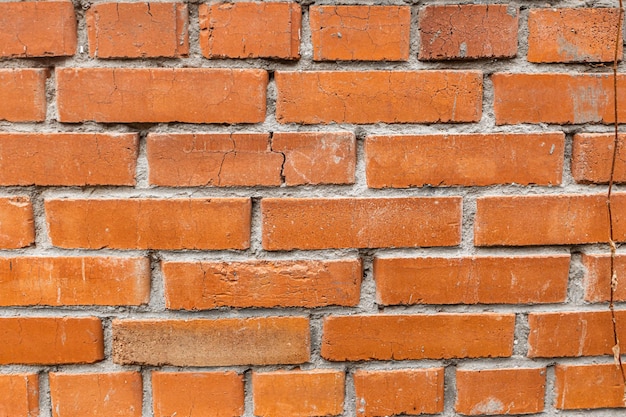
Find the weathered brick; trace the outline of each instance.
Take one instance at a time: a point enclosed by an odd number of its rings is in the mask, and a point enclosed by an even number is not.
[[[444,388],[444,368],[429,368],[427,369],[409,369],[386,371],[377,371],[357,370],[353,376],[355,389],[357,416],[364,417],[381,417],[401,414],[403,415],[434,414],[443,412]]]
[[[476,314],[446,314],[441,313],[432,315],[385,315],[363,316],[332,316],[324,318],[321,354],[323,358],[333,361],[386,360],[461,358],[494,357],[507,357],[512,355],[515,320],[515,315],[490,313]]]
[[[570,255],[544,256],[498,257],[430,258],[374,258],[374,274],[377,290],[377,301],[382,305],[411,304],[508,304],[557,303],[566,301],[570,259]]]
[[[530,9],[528,19],[528,61],[540,63],[569,62],[608,62],[613,61],[615,54],[617,24],[619,19],[619,9],[601,8],[593,8],[588,8]],[[622,31],[619,31],[619,40],[618,59],[622,59],[623,54],[622,39]]]
[[[69,56],[75,54],[77,43],[77,23],[73,3],[69,1],[24,1],[20,2],[0,2],[0,57],[13,58],[55,56]]]
[[[155,417],[186,416],[205,416],[226,417],[241,416],[244,411],[244,383],[243,376],[231,371],[225,372],[152,372],[151,377],[152,382],[153,412]]]
[[[573,139],[571,169],[574,179],[580,183],[608,183],[610,177],[614,146],[615,142],[614,138],[614,134],[604,134],[582,133],[580,134],[575,134]],[[626,146],[626,135],[618,134],[618,148],[615,163],[614,180],[617,184],[626,182],[626,152],[623,147]]]
[[[419,17],[420,47],[418,56],[420,60],[482,59],[487,58],[514,58],[517,52],[518,34],[518,20],[519,10],[511,5],[482,5],[463,4],[461,5],[437,5],[427,6],[420,10]]]
[[[555,407],[559,409],[586,409],[609,408],[621,408],[626,407],[622,377],[619,370],[614,363],[608,364],[572,365],[556,364],[555,373],[556,378],[555,387],[556,394]]]
[[[331,305],[356,306],[359,302],[362,269],[360,259],[349,259],[334,261],[286,261],[210,262],[164,262],[162,266],[164,278],[166,306],[171,309],[197,310],[224,307],[244,308],[249,307],[306,307],[311,308]]]
[[[45,206],[50,238],[53,245],[68,248],[81,248],[100,249],[105,247],[120,249],[244,249],[250,246],[250,219],[251,201],[245,198],[218,198],[214,199],[186,198],[184,199],[100,199],[96,200],[78,199],[46,200]]]
[[[546,133],[524,134],[471,134],[399,136],[368,136],[365,142],[367,183],[370,188],[438,186],[483,186],[514,183],[522,185],[556,185],[561,183],[563,165],[564,133]]]
[[[100,319],[92,317],[1,317],[0,322],[0,340],[4,341],[0,345],[0,364],[60,364],[93,363],[104,359],[103,333]]]
[[[179,57],[188,55],[189,46],[188,37],[188,12],[187,5],[183,3],[164,3],[154,2],[120,3],[97,3],[90,7],[86,14],[86,20],[90,57],[107,58]]]
[[[39,416],[39,379],[37,374],[24,373],[18,374],[0,374],[0,415],[8,417],[35,417]]]
[[[317,61],[333,61],[337,60],[358,61],[407,61],[409,57],[410,24],[411,16],[410,6],[381,6],[359,5],[333,6],[310,6],[309,11],[309,16],[313,49],[313,59]]]
[[[0,249],[15,249],[29,246],[34,242],[35,234],[32,203],[29,197],[25,196],[18,196],[16,197],[4,197],[0,198]]]
[[[254,372],[252,378],[254,409],[254,415],[262,417],[297,416],[333,416],[342,415],[343,412],[345,373],[332,370],[314,370],[312,371],[282,371],[262,373]]]
[[[608,302],[610,299],[611,275],[611,260],[609,254],[588,254],[582,253],[582,263],[585,268],[584,282],[585,300],[591,302]],[[617,284],[614,294],[614,301],[626,301],[626,256],[618,254],[615,258],[615,269],[617,276]]]
[[[177,68],[57,68],[56,72],[59,121],[73,123],[91,120],[98,122],[173,122],[204,123],[261,123],[265,118],[268,75],[266,71],[253,69]]]
[[[457,400],[455,406],[455,411],[464,415],[523,414],[532,414],[544,411],[544,402],[546,379],[546,368],[515,368],[513,369],[493,369],[473,370],[459,369],[456,373]]]
[[[461,199],[456,197],[431,198],[427,197],[414,198],[326,199],[304,199],[266,198],[262,200],[261,207],[263,218],[263,247],[267,250],[342,248],[408,247],[425,246],[454,246],[460,242],[461,209]]]
[[[225,3],[203,4],[199,7],[200,25],[200,45],[204,56],[208,58],[275,58],[292,60],[300,58],[299,52],[301,24],[301,6],[294,2],[247,2]]]
[[[277,91],[276,118],[281,123],[325,124],[332,123],[354,123],[361,124],[382,122],[391,123],[475,122],[480,120],[482,112],[482,74],[478,71],[358,71],[282,72],[275,73]]]
[[[0,306],[9,306],[48,305],[55,306],[78,305],[139,305],[148,303],[150,292],[150,267],[148,258],[75,257],[13,257],[11,258],[0,258]]]
[[[102,416],[141,417],[142,413],[142,401],[143,391],[141,374],[137,372],[97,373],[77,374],[50,372],[49,378],[53,417],[91,416],[95,417]]]
[[[11,122],[40,122],[45,120],[46,114],[46,99],[45,84],[47,76],[46,70],[40,69],[23,69],[0,69],[0,120],[5,120]]]
[[[176,320],[113,320],[113,361],[119,364],[134,364],[188,366],[220,366],[243,365],[292,364],[306,363],[309,359],[310,344],[309,319],[304,317],[262,317],[258,318],[243,318]]]

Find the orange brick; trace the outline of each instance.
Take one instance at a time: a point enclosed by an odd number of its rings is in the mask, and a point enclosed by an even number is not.
[[[282,371],[263,373],[254,372],[252,378],[254,409],[254,415],[262,417],[297,416],[331,416],[342,415],[343,411],[345,376],[343,372],[328,370],[315,370],[313,371]]]
[[[150,167],[149,178],[151,184],[163,186],[277,186],[281,184],[281,169],[284,159],[282,154],[272,150],[269,134],[258,133],[244,134],[149,134],[147,145],[148,162]]]
[[[166,417],[183,415],[225,417],[241,416],[244,411],[244,383],[242,375],[232,372],[151,372],[154,417]]]
[[[610,266],[610,255],[606,254],[582,254],[582,264],[585,268],[584,282],[585,296],[585,300],[589,302],[608,302],[610,298],[611,275]],[[626,301],[626,256],[622,255],[617,255],[615,259],[615,268],[618,278],[614,296],[614,301]]]
[[[507,245],[512,246],[541,245],[559,245],[607,242],[609,234],[608,215],[606,205],[606,195],[556,195],[483,197],[477,199],[477,211],[475,223],[475,246]],[[626,194],[613,194],[614,226],[615,238],[620,241],[626,240],[626,219],[623,215],[626,204]]]
[[[113,320],[113,361],[119,364],[137,364],[187,366],[221,366],[244,365],[293,364],[306,363],[309,359],[310,341],[308,317],[262,317],[260,318],[243,318],[176,320]]]
[[[440,313],[431,315],[410,315],[332,316],[324,318],[321,357],[333,361],[384,360],[463,358],[494,357],[509,357],[512,353],[515,319],[514,314],[497,314],[493,313],[473,314],[445,314]]]
[[[302,185],[333,184],[353,184],[355,180],[356,154],[356,139],[354,134],[350,132],[291,132],[287,133],[274,133],[272,139],[272,150],[283,153],[285,160],[283,168],[283,175],[287,186]]]
[[[199,9],[200,25],[200,45],[204,56],[208,58],[276,58],[292,60],[300,57],[299,51],[301,24],[301,6],[294,2],[242,2],[240,3],[226,3],[202,4]]]
[[[46,99],[45,84],[47,76],[46,70],[38,69],[0,69],[0,120],[5,120],[11,122],[37,122],[44,121],[46,116]],[[22,3],[11,3],[14,4],[24,4]]]
[[[95,417],[104,416],[135,417],[142,417],[142,402],[143,390],[141,373],[133,372],[71,374],[51,372],[49,376],[53,417],[91,416]]]
[[[257,123],[265,120],[267,76],[267,71],[253,69],[163,68],[58,68],[56,72],[59,121],[73,123],[91,120],[98,122],[170,122],[207,123]]]
[[[35,417],[39,416],[39,385],[38,374],[12,374],[0,375],[0,415],[8,417]]]
[[[419,17],[420,47],[418,56],[420,60],[482,59],[487,58],[510,58],[516,56],[518,39],[518,20],[519,10],[515,7],[508,5],[477,5],[466,4],[462,5],[437,5],[427,6],[420,10]]]
[[[566,301],[570,259],[569,255],[551,256],[495,257],[433,258],[375,258],[374,263],[374,276],[377,288],[377,300],[381,305],[412,304],[509,304],[556,303]]]
[[[76,199],[46,200],[45,205],[50,238],[53,245],[68,248],[83,248],[100,249],[105,247],[120,249],[244,249],[249,247],[250,237],[250,219],[251,201],[245,198],[219,198],[213,199],[187,198],[183,199],[104,199],[96,200]]]
[[[104,359],[103,333],[100,319],[93,317],[70,318],[52,317],[5,317],[0,319],[0,339],[4,341],[0,345],[0,364],[60,364],[93,363]]]
[[[326,124],[331,123],[354,123],[361,124],[382,122],[389,123],[475,122],[480,120],[482,112],[482,74],[478,71],[340,71],[300,72],[276,72],[275,77],[277,90],[276,117],[280,123]]]
[[[60,133],[0,133],[0,185],[64,185],[68,186],[101,185],[135,185],[135,172],[138,144],[138,134]]]
[[[0,249],[15,249],[29,246],[34,242],[35,234],[33,215],[33,210],[30,198],[26,196],[20,196],[16,197],[8,197],[0,198]]]
[[[244,308],[249,307],[306,307],[311,308],[331,305],[356,306],[359,302],[362,269],[360,259],[349,259],[336,261],[281,261],[215,262],[166,262],[162,264],[165,286],[166,306],[171,309],[197,310],[224,307]]]
[[[614,363],[608,364],[578,365],[569,365],[557,364],[555,368],[556,384],[555,388],[556,394],[555,407],[559,409],[584,409],[607,408],[621,408],[626,407],[626,403],[624,399],[624,388],[622,378],[619,370]]]
[[[566,62],[610,62],[614,59],[619,9],[599,8],[561,8],[557,9],[529,9],[528,24],[528,61],[540,63]],[[622,40],[622,31],[620,31],[618,57],[621,61],[623,55]]]
[[[614,134],[600,134],[585,133],[574,135],[572,153],[572,162],[571,164],[572,174],[575,180],[580,183],[608,183],[610,175],[614,145]],[[626,145],[626,134],[618,134],[618,149],[615,164],[614,181],[618,183],[622,183],[626,182],[626,151],[624,148]]]
[[[444,388],[444,368],[431,368],[429,369],[413,369],[386,371],[373,371],[357,370],[353,375],[356,394],[356,400],[357,416],[364,417],[381,417],[401,414],[405,415],[434,414],[443,412]]]
[[[188,11],[186,3],[179,3],[138,2],[140,3],[104,3],[91,5],[86,14],[87,30],[90,56],[102,58],[176,57],[186,56],[189,50],[188,35]]]
[[[453,246],[460,243],[461,208],[461,198],[453,197],[434,198],[424,197],[415,198],[325,199],[304,199],[266,198],[262,200],[261,207],[263,218],[263,247],[268,250],[343,248],[408,247],[427,246]]]
[[[150,292],[150,266],[148,258],[73,257],[14,257],[12,258],[0,258],[0,306],[12,306],[45,305],[57,306],[74,305],[139,305],[148,303]]]
[[[457,370],[456,375],[457,398],[455,408],[457,412],[464,415],[523,414],[541,413],[544,409],[544,402],[546,378],[546,368],[516,368],[514,369]]]
[[[395,136],[368,136],[365,142],[367,183],[370,188],[438,186],[482,186],[514,183],[522,185],[556,185],[561,183],[565,137],[563,133],[538,133],[536,134],[478,134]]]
[[[68,56],[75,54],[77,42],[77,23],[73,3],[69,1],[25,1],[21,2],[6,2],[0,3],[0,57],[14,58],[21,57]]]
[[[528,357],[573,357],[603,355],[612,354],[612,348],[614,344],[610,311],[596,311],[594,312],[552,312],[530,313],[528,318],[530,328]],[[626,311],[616,311],[618,339],[626,340]],[[624,351],[626,344],[622,343],[620,350]]]
[[[613,123],[614,119],[612,74],[564,74],[560,73],[520,74],[497,73],[491,76],[494,89],[494,110],[497,125],[527,123],[579,124],[586,123]],[[626,96],[626,76],[618,75],[618,97],[621,103]],[[626,106],[620,106],[618,116],[620,123],[626,122]]]
[[[410,24],[411,16],[410,6],[383,6],[353,5],[351,6],[313,6],[309,8],[309,15],[313,48],[313,59],[317,61],[339,60],[358,61],[407,61],[409,57]]]

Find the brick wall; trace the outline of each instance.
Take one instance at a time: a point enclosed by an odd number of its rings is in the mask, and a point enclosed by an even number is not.
[[[206,3],[204,2],[0,1],[0,417],[342,416],[529,414],[572,416],[621,416],[625,393],[612,357],[613,333],[607,304],[610,294],[606,192],[613,146],[614,99],[611,69],[619,13],[614,2],[602,1],[589,8],[575,0],[456,3],[449,1],[347,1],[338,7],[327,1]],[[626,241],[626,193],[617,185],[613,200],[615,240]],[[618,337],[626,342],[625,277],[616,287]],[[619,122],[626,120],[626,77],[618,76]],[[626,183],[626,151],[618,151],[615,180]],[[616,264],[620,278],[626,276],[626,251],[619,249]]]

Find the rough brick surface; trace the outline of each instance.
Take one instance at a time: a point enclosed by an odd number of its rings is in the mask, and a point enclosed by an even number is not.
[[[11,122],[40,122],[44,120],[46,116],[46,102],[45,85],[47,74],[45,70],[37,69],[0,69],[0,121],[5,120]]]
[[[0,375],[0,415],[4,416],[27,417],[35,417],[39,415],[39,379],[37,374],[27,373],[5,374]]]
[[[563,133],[547,133],[543,134],[485,134],[451,135],[395,136],[367,136],[365,143],[367,184],[371,188],[438,186],[482,186],[513,183],[524,185],[534,184],[543,185],[556,185],[561,183],[563,165],[564,139]]]
[[[32,203],[28,197],[24,196],[10,197],[0,198],[0,249],[15,249],[25,247],[30,245],[34,242],[35,234]]]
[[[189,366],[265,365],[270,364],[300,364],[308,361],[310,348],[309,321],[306,317],[264,317],[243,319],[234,318],[210,320],[206,319],[182,320],[113,320],[113,359],[117,364],[133,364]]]
[[[482,74],[477,71],[368,71],[362,72],[348,71],[334,72],[328,71],[312,72],[277,72],[275,77],[278,94],[276,106],[276,119],[282,123],[322,124],[333,123],[352,123],[361,124],[382,122],[390,123],[476,122],[481,119],[482,87]]]
[[[610,299],[611,277],[611,260],[609,254],[582,254],[582,263],[585,268],[584,282],[585,300],[591,302],[608,302]],[[614,294],[614,301],[626,301],[626,261],[626,256],[622,255],[615,256],[614,266],[618,278]]]
[[[419,19],[420,47],[418,56],[420,60],[442,60],[492,58],[510,58],[515,56],[517,52],[518,34],[518,10],[511,5],[465,5],[437,5],[427,6],[420,10]]]
[[[362,269],[360,260],[352,259],[332,261],[259,261],[237,262],[163,262],[166,304],[168,308],[192,310],[211,309],[222,307],[318,307],[331,305],[356,306],[359,300]]]
[[[604,134],[580,133],[574,135],[573,139],[571,168],[574,179],[580,183],[608,183],[610,177],[615,139],[614,134]],[[626,164],[625,135],[619,133],[618,138],[618,148],[615,163],[614,182],[618,183],[622,183],[626,182]]]
[[[559,409],[594,409],[601,408],[626,407],[622,378],[619,369],[612,363],[605,364],[581,365],[571,365],[559,364],[555,367],[556,385],[556,393],[555,406]]]
[[[384,6],[350,5],[348,6],[313,6],[309,8],[309,14],[313,51],[313,59],[317,61],[349,60],[354,61],[406,61],[409,57],[409,49],[411,10],[409,6]]]
[[[539,63],[568,62],[606,62],[613,61],[615,52],[616,34],[615,29],[619,19],[619,10],[604,8],[560,8],[558,9],[535,9],[529,11],[528,24],[528,61]],[[623,57],[623,48],[618,48],[618,60]],[[622,45],[622,31],[619,35],[619,45]]]
[[[239,2],[237,3],[218,3],[201,5],[199,9],[200,19],[200,45],[204,56],[208,58],[276,58],[292,60],[299,58],[300,37],[302,13],[300,5],[294,2]]]

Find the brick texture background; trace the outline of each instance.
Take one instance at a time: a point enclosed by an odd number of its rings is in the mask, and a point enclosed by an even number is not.
[[[0,0],[0,417],[255,417],[462,415],[622,416],[626,406],[621,379],[612,359],[606,190],[613,150],[613,81],[611,70],[619,14],[616,1],[418,1],[410,0],[172,1]],[[616,240],[626,243],[626,141],[623,133],[618,150],[613,201]],[[626,349],[626,250],[618,248],[617,333]],[[626,75],[618,75],[619,122],[626,122]],[[621,33],[617,58],[624,56]]]

